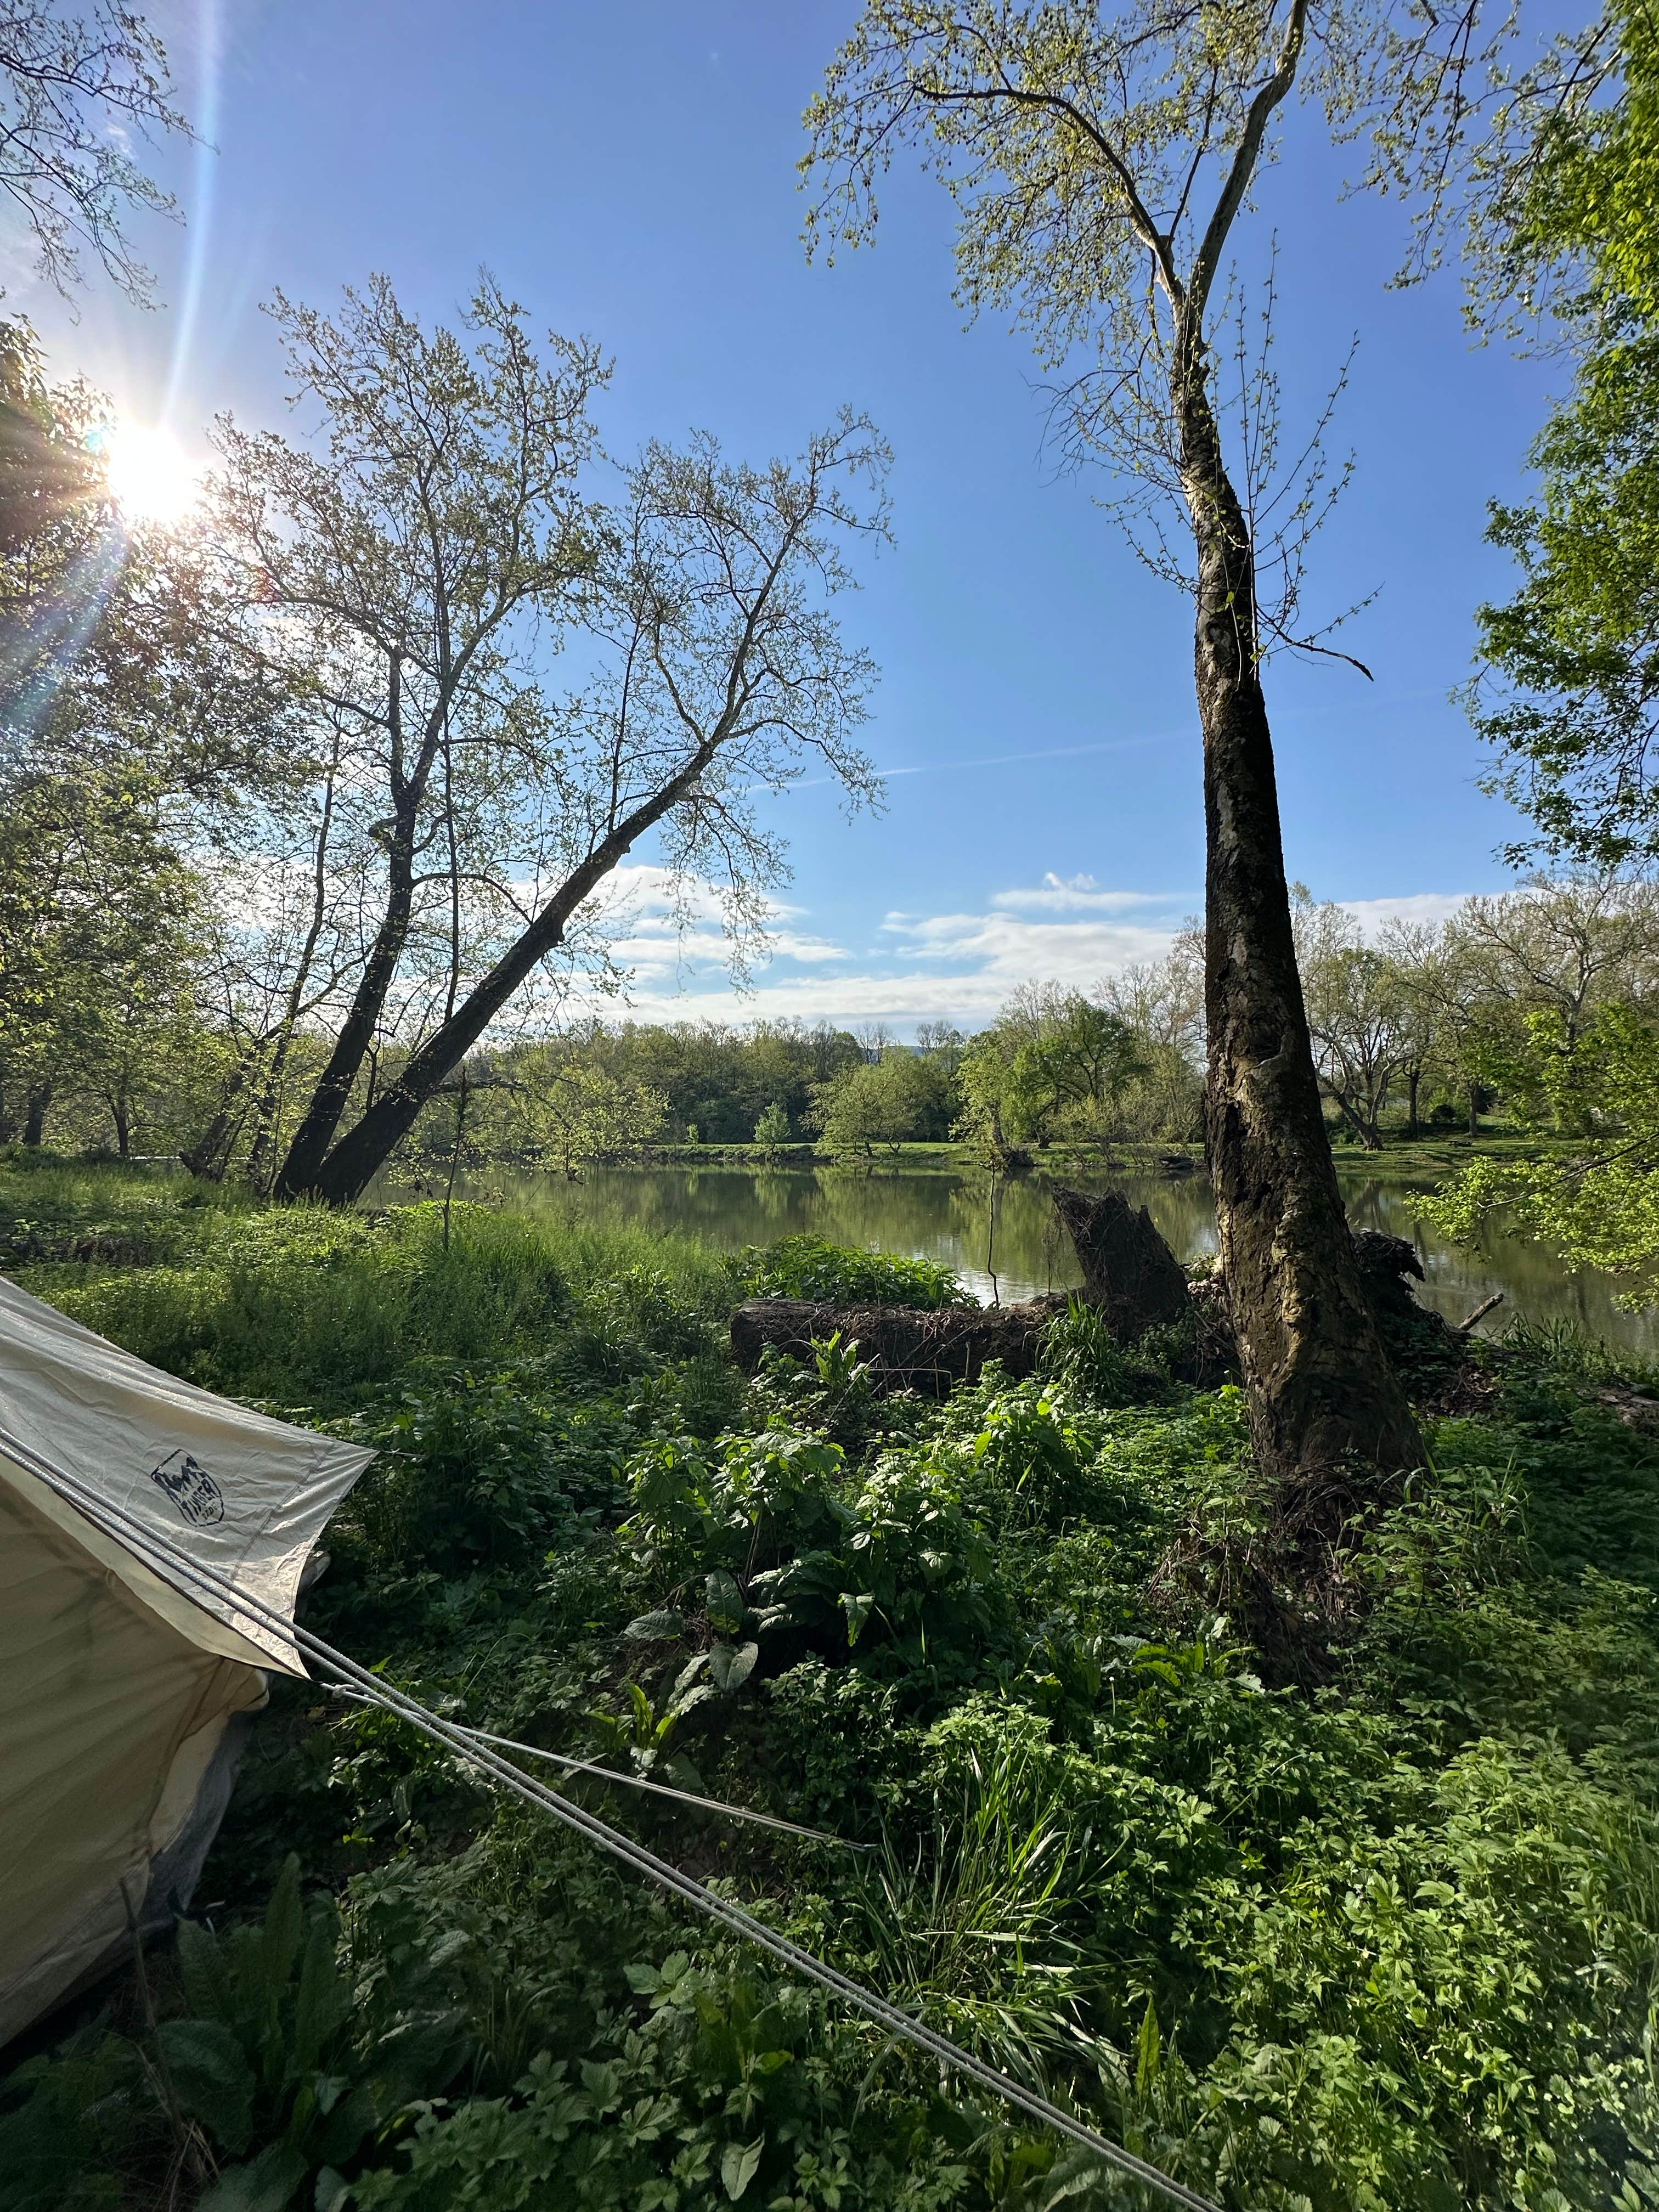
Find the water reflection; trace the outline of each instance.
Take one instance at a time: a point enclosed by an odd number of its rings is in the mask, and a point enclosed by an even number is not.
[[[711,1167],[592,1170],[577,1185],[547,1177],[495,1178],[466,1194],[556,1216],[692,1233],[727,1249],[808,1231],[836,1243],[930,1258],[951,1267],[980,1297],[1010,1300],[1077,1283],[1076,1261],[1040,1186],[1033,1181],[993,1184],[983,1174]],[[1480,1251],[1461,1251],[1446,1244],[1417,1222],[1413,1200],[1431,1184],[1380,1176],[1360,1165],[1339,1169],[1352,1222],[1412,1239],[1425,1263],[1425,1300],[1457,1322],[1495,1290],[1507,1299],[1486,1327],[1500,1328],[1516,1312],[1537,1321],[1571,1318],[1593,1334],[1647,1353],[1659,1353],[1659,1319],[1622,1313],[1613,1306],[1607,1278],[1590,1273],[1571,1275],[1540,1247],[1490,1231]],[[1206,1179],[1122,1176],[1076,1180],[1103,1188],[1109,1182],[1148,1208],[1164,1236],[1183,1260],[1215,1249],[1212,1199]]]

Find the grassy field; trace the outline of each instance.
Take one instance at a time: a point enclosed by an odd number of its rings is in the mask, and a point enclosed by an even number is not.
[[[374,1443],[381,1455],[335,1522],[311,1620],[324,1636],[472,1723],[868,1844],[856,1855],[592,1783],[595,1809],[1237,2212],[1577,2212],[1659,2205],[1659,2101],[1652,2057],[1659,1935],[1659,1456],[1631,1374],[1571,1338],[1513,1339],[1465,1397],[1483,1413],[1431,1421],[1433,1466],[1363,1542],[1363,1622],[1311,1674],[1279,1674],[1226,1615],[1223,1587],[1261,1521],[1237,1391],[1187,1389],[1151,1346],[1126,1356],[1084,1315],[1056,1326],[1044,1375],[1022,1385],[990,1376],[939,1405],[875,1395],[845,1346],[741,1377],[725,1351],[737,1297],[873,1264],[818,1247],[725,1259],[692,1243],[588,1231],[429,1205],[344,1217],[261,1206],[161,1172],[0,1164],[0,1250],[23,1285],[175,1372]],[[0,2084],[0,2212],[597,2207],[637,2212],[744,2204],[784,2212],[1141,2203],[1015,2116],[964,2094],[926,2065],[379,1717],[287,1684],[261,1723],[198,1901],[211,1919],[151,1964],[152,2023],[131,1979],[100,1994]],[[858,1295],[943,1295],[939,1279],[894,1261]]]

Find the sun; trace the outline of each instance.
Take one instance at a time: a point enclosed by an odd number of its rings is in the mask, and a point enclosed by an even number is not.
[[[110,490],[128,520],[171,523],[179,520],[198,500],[201,488],[198,475],[174,434],[164,427],[119,422],[100,432],[100,447],[106,457]]]

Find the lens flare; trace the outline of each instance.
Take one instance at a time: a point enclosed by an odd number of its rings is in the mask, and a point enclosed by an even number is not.
[[[171,523],[180,520],[198,501],[201,489],[198,473],[173,432],[158,426],[119,423],[102,432],[99,443],[106,459],[110,490],[128,520]]]

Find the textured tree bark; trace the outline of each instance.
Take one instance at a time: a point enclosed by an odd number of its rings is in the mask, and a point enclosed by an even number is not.
[[[1182,1322],[1191,1310],[1191,1292],[1184,1271],[1145,1208],[1133,1209],[1121,1193],[1109,1191],[1095,1196],[1056,1185],[1050,1193],[1058,1216],[1069,1234],[1084,1274],[1085,1297],[1102,1310],[1113,1335],[1131,1343],[1152,1327]]]
[[[1421,1463],[1422,1442],[1363,1291],[1326,1131],[1294,950],[1270,729],[1258,673],[1253,558],[1248,526],[1224,466],[1202,378],[1201,342],[1193,341],[1178,391],[1183,478],[1199,554],[1194,673],[1203,734],[1206,834],[1206,994],[1208,1035],[1206,1140],[1216,1198],[1220,1254],[1234,1319],[1257,1466],[1286,1492],[1282,1508],[1291,1519],[1335,1532],[1354,1490],[1339,1464],[1353,1455],[1386,1475]]]
[[[384,835],[388,868],[386,903],[373,947],[337,1038],[272,1186],[273,1194],[282,1199],[316,1194],[319,1176],[377,1031],[410,933],[413,914],[416,845],[420,811],[437,750],[437,724],[430,715],[411,771],[404,773],[401,650],[394,647],[389,654],[387,719],[393,813]]]

